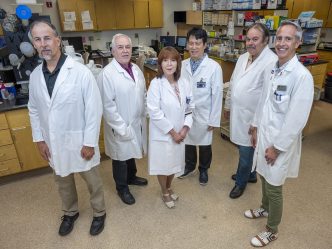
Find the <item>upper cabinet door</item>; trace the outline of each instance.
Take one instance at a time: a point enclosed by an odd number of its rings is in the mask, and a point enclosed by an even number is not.
[[[134,10],[135,24],[135,28],[149,28],[149,5],[148,0],[135,0],[134,3]]]
[[[97,24],[95,10],[95,2],[92,0],[77,0],[77,10],[79,17],[81,29],[83,31],[97,30]]]
[[[65,0],[59,0],[57,1],[59,13],[60,18],[61,28],[63,32],[68,31],[81,31],[81,27],[79,24],[79,20],[76,6],[76,2],[75,0],[71,1]],[[67,20],[66,20],[65,16],[65,12],[67,12],[67,14],[72,13],[74,13],[75,14],[74,29],[75,30],[68,30],[68,26],[67,28],[64,27],[65,21],[67,21],[68,21],[68,17],[67,16]],[[69,18],[70,20],[74,19],[74,17],[72,16],[70,17]]]
[[[149,0],[149,14],[150,24],[150,28],[158,28],[163,27],[163,1],[161,0]]]
[[[326,23],[328,16],[329,9],[331,0],[321,0],[317,1],[307,0],[287,0],[287,8],[289,8],[292,6],[291,14],[288,15],[293,19],[297,19],[301,12],[306,11],[315,11],[314,18],[319,19],[321,19]]]
[[[132,29],[135,27],[134,24],[134,16],[133,1],[127,0],[120,0],[122,1],[117,1],[116,6],[116,17],[117,29]]]
[[[288,18],[291,18],[292,14],[293,7],[294,1],[295,0],[287,0],[286,3],[286,9],[288,9]]]
[[[328,16],[325,26],[325,27],[330,28],[332,28],[332,3],[331,1],[330,6]]]
[[[116,0],[95,0],[96,16],[97,18],[98,30],[112,30],[117,28],[116,21],[116,6]]]

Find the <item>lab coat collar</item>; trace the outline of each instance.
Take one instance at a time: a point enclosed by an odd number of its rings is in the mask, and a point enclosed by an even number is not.
[[[266,45],[258,57],[246,68],[246,66],[248,62],[248,60],[250,56],[249,52],[246,59],[246,63],[244,63],[244,70],[247,71],[252,68],[255,68],[257,65],[258,64],[262,61],[267,54],[269,50],[269,49],[268,45]]]
[[[133,80],[129,74],[119,63],[119,61],[118,63],[114,57],[111,63],[115,66],[115,67],[118,72],[123,74],[124,76],[125,77],[132,80],[134,82],[138,80],[138,73],[135,66],[134,66],[132,62],[132,69],[135,79],[135,81]]]
[[[201,62],[199,66],[195,72],[194,75],[200,74],[199,73],[202,69],[203,68],[208,64],[208,56],[207,54],[203,54],[205,55],[202,62]],[[190,60],[190,58],[189,58],[184,62],[186,63],[185,66],[187,72],[191,75],[193,75],[191,71]]]
[[[178,103],[179,103],[178,98],[173,87],[172,87],[170,83],[164,75],[161,79],[161,80],[163,87],[164,87],[176,98],[177,102]],[[179,81],[178,82],[178,86],[180,93],[180,97],[181,95],[182,90],[180,86]],[[181,97],[181,101],[182,103],[182,99]]]
[[[299,62],[296,54],[295,54],[292,59],[285,63],[287,63],[287,64],[284,70],[286,71],[290,71],[289,72],[293,71],[293,70]]]

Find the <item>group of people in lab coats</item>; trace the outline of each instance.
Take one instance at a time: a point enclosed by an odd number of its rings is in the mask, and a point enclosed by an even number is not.
[[[161,190],[161,199],[168,208],[173,208],[179,197],[171,187],[175,175],[182,179],[194,174],[197,162],[196,145],[199,150],[199,183],[205,186],[208,182],[208,173],[212,160],[212,143],[213,127],[220,127],[223,82],[221,66],[205,54],[207,35],[205,29],[192,28],[187,34],[187,48],[191,57],[181,62],[180,54],[172,47],[163,48],[158,57],[158,73],[146,92],[144,75],[137,65],[130,62],[132,45],[129,37],[122,34],[114,35],[112,42],[112,52],[114,59],[103,70],[96,81],[90,71],[61,52],[59,35],[53,25],[44,21],[35,21],[30,28],[32,43],[44,61],[32,73],[30,79],[30,96],[28,105],[34,141],[43,157],[53,169],[62,202],[64,214],[59,230],[61,237],[71,232],[79,215],[74,173],[79,173],[87,184],[90,194],[90,201],[93,211],[93,218],[90,228],[90,235],[96,235],[103,231],[106,215],[102,182],[98,170],[100,155],[98,146],[100,123],[103,114],[105,145],[105,153],[112,159],[113,175],[118,195],[125,204],[132,205],[136,201],[129,189],[129,185],[144,186],[148,184],[147,179],[137,176],[136,159],[142,158],[147,151],[147,137],[149,137],[149,175],[157,175]],[[237,172],[232,177],[236,183],[230,194],[231,199],[242,196],[247,183],[257,181],[255,169],[259,174],[262,184],[262,207],[245,211],[245,217],[253,219],[267,216],[266,230],[251,239],[251,245],[261,247],[277,239],[282,210],[282,185],[287,177],[297,177],[301,150],[301,132],[308,118],[313,98],[313,80],[309,72],[298,62],[295,52],[301,41],[302,29],[295,23],[285,21],[277,31],[276,44],[276,55],[267,47],[269,32],[263,24],[255,24],[248,29],[246,44],[248,52],[240,56],[232,76],[226,99],[224,116],[231,119],[230,139],[239,147],[239,162]],[[149,115],[149,136],[147,136],[146,119]]]

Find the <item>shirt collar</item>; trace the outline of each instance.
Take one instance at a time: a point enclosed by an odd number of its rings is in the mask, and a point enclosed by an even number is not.
[[[131,69],[132,69],[132,64],[130,61],[127,65],[119,63],[119,64],[122,68],[126,70]]]
[[[43,73],[47,73],[51,74],[56,72],[61,69],[61,68],[65,61],[67,57],[65,54],[61,53],[60,57],[54,70],[52,73],[48,70],[46,61],[44,59],[42,69]]]

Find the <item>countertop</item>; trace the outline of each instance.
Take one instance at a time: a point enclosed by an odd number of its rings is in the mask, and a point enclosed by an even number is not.
[[[21,104],[20,105],[19,100],[16,102],[16,100],[15,98],[11,100],[5,100],[1,99],[0,102],[0,113],[2,112],[11,111],[9,110],[14,110],[18,109],[27,108],[27,104]],[[15,104],[17,103],[18,103],[19,104]]]
[[[318,51],[323,51],[332,52],[332,48],[317,48]]]

